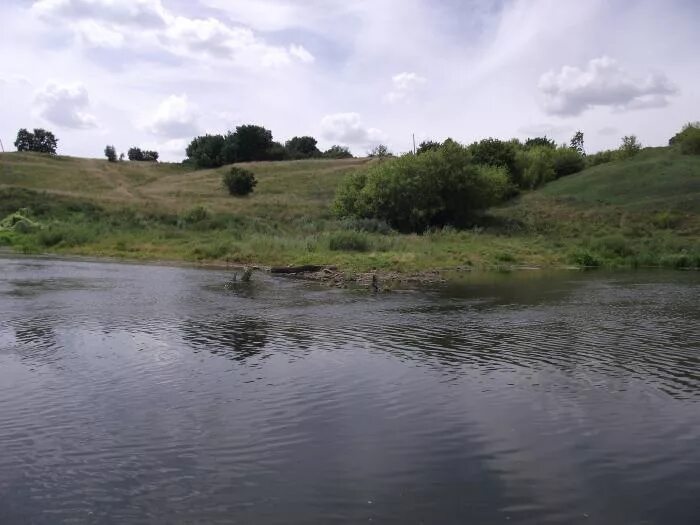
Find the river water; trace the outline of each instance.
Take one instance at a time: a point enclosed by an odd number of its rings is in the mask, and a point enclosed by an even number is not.
[[[336,290],[309,283],[255,275],[253,282],[228,284],[231,272],[185,268],[6,257],[0,260],[0,524],[121,523],[476,523],[698,524],[700,518],[700,274],[688,272],[533,272],[472,276],[458,283],[419,290],[374,294],[361,290]]]

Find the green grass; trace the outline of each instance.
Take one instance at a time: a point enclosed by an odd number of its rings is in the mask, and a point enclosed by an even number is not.
[[[641,266],[700,267],[700,157],[684,156],[667,148],[646,149],[632,159],[600,165],[558,180],[489,211],[479,227],[463,231],[447,228],[420,235],[399,235],[377,221],[339,221],[333,217],[330,206],[338,183],[348,174],[372,162],[366,159],[265,162],[242,165],[254,172],[258,183],[253,194],[242,198],[230,197],[220,181],[227,168],[196,171],[179,164],[126,163],[22,153],[0,154],[0,219],[24,207],[42,228],[30,232],[0,231],[0,244],[22,252],[46,252],[161,260],[220,261],[274,265],[291,264],[333,264],[346,271],[377,270],[411,272],[436,269],[472,268],[500,268],[506,266]]]

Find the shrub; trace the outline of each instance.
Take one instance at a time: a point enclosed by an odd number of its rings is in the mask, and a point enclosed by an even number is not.
[[[438,142],[430,140],[425,140],[420,143],[417,149],[416,154],[421,154],[425,153],[429,151],[434,151],[440,148],[441,144]]]
[[[369,240],[366,234],[355,231],[341,231],[332,234],[329,238],[329,248],[333,251],[352,251],[365,252],[369,250],[370,246]]]
[[[253,190],[257,183],[254,174],[248,170],[237,167],[232,167],[229,172],[225,173],[223,177],[223,183],[231,195],[242,196],[250,194]]]
[[[589,252],[584,250],[585,251],[579,251],[573,254],[572,257],[573,262],[578,265],[584,267],[597,267],[601,265],[600,260],[596,256]]]
[[[401,232],[423,232],[429,227],[447,225],[464,226],[473,218],[476,212],[502,200],[509,186],[507,174],[502,167],[475,166],[467,149],[454,142],[448,142],[437,151],[429,151],[420,155],[406,155],[370,166],[367,171],[352,174],[342,182],[337,191],[334,207],[337,214],[341,217],[371,218],[386,222]]]
[[[692,127],[692,128],[687,129],[680,141],[680,147],[681,153],[685,154],[694,155],[700,155],[700,128]]]
[[[393,156],[393,153],[389,150],[387,146],[383,144],[379,144],[371,149],[368,153],[367,156],[371,158],[377,158],[381,159]]]
[[[518,148],[515,143],[492,138],[488,138],[472,144],[467,149],[472,153],[474,163],[484,165],[505,168],[510,179],[514,186],[521,187],[524,166],[518,160]]]
[[[692,133],[692,129],[700,129],[700,121],[693,122],[689,122],[684,125],[681,131],[672,137],[669,141],[669,146],[679,145],[682,140],[688,133]]]
[[[553,150],[548,146],[538,146],[531,149],[525,153],[525,158],[527,166],[524,171],[521,186],[525,188],[534,189],[554,179],[555,175],[553,156]]]
[[[579,172],[585,168],[585,160],[582,154],[574,149],[564,146],[555,149],[552,157],[555,176],[557,178]]]
[[[528,138],[525,142],[524,147],[527,149],[539,147],[546,147],[552,149],[556,149],[556,144],[554,140],[549,138],[545,135],[544,137],[540,137]]]
[[[586,166],[591,167],[606,163],[611,162],[617,159],[617,152],[612,150],[605,150],[593,154],[587,155],[586,160]]]
[[[347,147],[338,145],[334,145],[327,150],[323,152],[322,156],[325,158],[338,159],[353,158],[353,155]]]
[[[622,138],[622,142],[618,150],[620,157],[624,159],[634,157],[641,149],[641,145],[635,135],[631,135],[629,136],[625,136]]]
[[[182,217],[183,222],[190,224],[195,224],[209,219],[212,216],[206,207],[200,205],[192,208],[185,213]]]

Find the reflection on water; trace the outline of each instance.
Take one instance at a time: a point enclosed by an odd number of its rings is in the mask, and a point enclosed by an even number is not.
[[[258,276],[254,282],[229,285],[227,272],[145,266],[0,258],[0,523],[351,523],[368,521],[413,523],[696,523],[700,488],[700,318],[698,307],[699,275],[692,273],[538,273],[470,277],[458,285],[374,295]]]

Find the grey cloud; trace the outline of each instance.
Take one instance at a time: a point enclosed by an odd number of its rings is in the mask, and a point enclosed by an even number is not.
[[[359,113],[339,113],[323,116],[321,123],[321,132],[324,139],[344,145],[368,146],[377,144],[385,140],[384,134],[379,130],[375,128],[368,128],[362,123]]]
[[[89,105],[89,97],[86,88],[80,84],[60,85],[56,83],[50,83],[35,94],[35,101],[39,109],[39,115],[49,122],[65,128],[82,129],[97,127],[96,117],[87,112]]]
[[[544,97],[544,108],[548,113],[565,116],[579,115],[588,109],[598,106],[607,106],[619,111],[666,106],[669,102],[669,97],[677,92],[675,86],[662,74],[650,74],[642,78],[632,75],[620,66],[615,60],[604,56],[589,61],[583,69],[572,66],[565,66],[558,72],[550,71],[540,77],[539,88]]]

